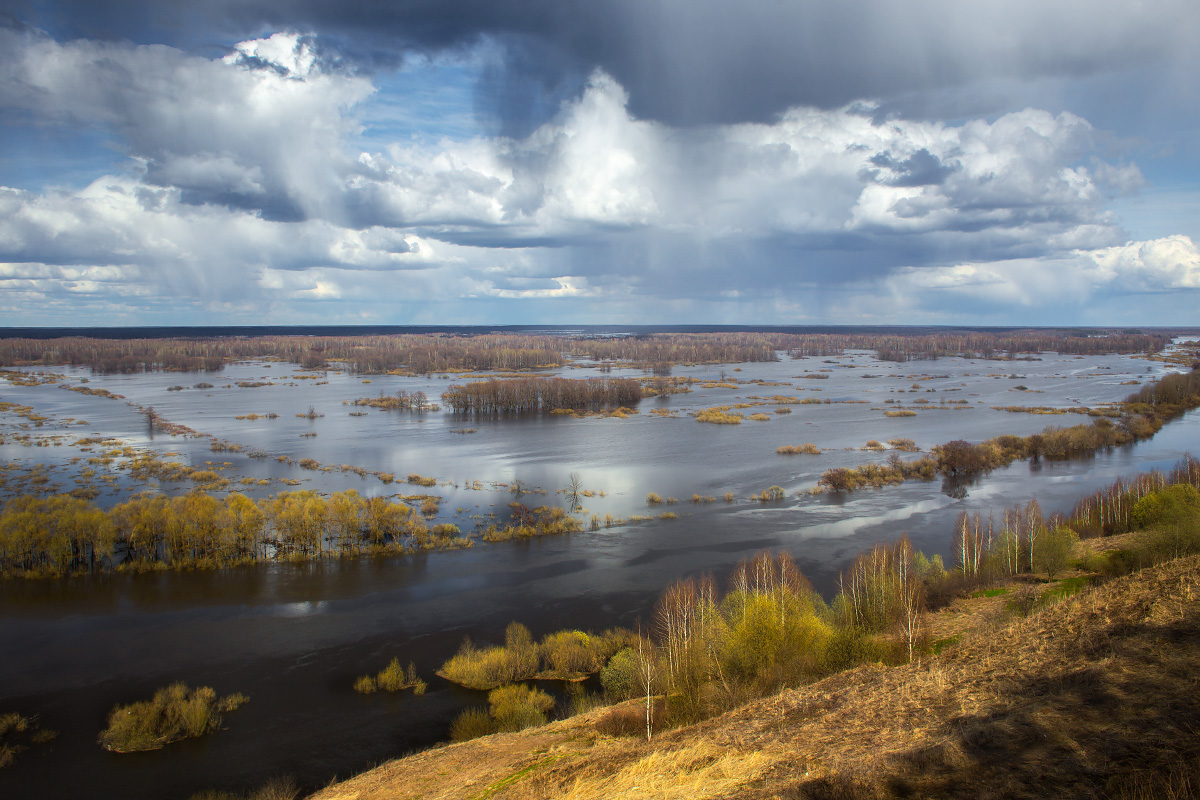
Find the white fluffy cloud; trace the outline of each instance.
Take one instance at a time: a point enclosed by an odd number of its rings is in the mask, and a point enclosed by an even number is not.
[[[932,310],[964,303],[973,306],[1058,314],[1119,298],[1127,305],[1125,312],[1141,312],[1142,307],[1134,297],[1141,293],[1178,294],[1178,290],[1200,289],[1200,248],[1187,236],[1177,235],[1154,240],[1128,243],[1113,247],[1083,250],[1037,259],[1016,259],[983,263],[969,263],[950,266],[901,269],[890,275],[885,284],[897,302],[914,309]],[[1194,310],[1195,300],[1188,301],[1184,295],[1181,308]],[[1170,319],[1149,319],[1147,323],[1169,323]]]
[[[146,184],[180,189],[186,202],[220,202],[287,219],[332,215],[325,198],[336,195],[348,162],[340,142],[354,127],[346,111],[371,95],[373,88],[367,79],[319,70],[303,37],[290,35],[239,45],[234,58],[210,60],[162,46],[135,46],[79,40],[62,44],[45,37],[0,30],[0,103],[44,123],[100,127],[117,135],[131,159],[141,166]]]
[[[62,44],[43,36],[0,30],[0,105],[44,124],[97,126],[116,136],[129,157],[127,173],[103,176],[81,190],[0,188],[0,298],[7,311],[81,294],[126,310],[187,297],[199,315],[236,312],[299,321],[308,302],[387,315],[390,304],[424,305],[443,314],[457,302],[577,302],[595,316],[664,311],[663,298],[673,296],[672,312],[685,316],[722,307],[763,309],[782,321],[819,319],[813,304],[770,300],[778,287],[807,292],[829,285],[905,298],[903,308],[935,314],[939,297],[989,298],[1014,309],[1104,293],[1200,288],[1200,261],[1187,236],[1131,244],[1105,207],[1113,196],[1137,190],[1143,181],[1136,165],[1098,158],[1097,132],[1078,115],[1031,109],[959,124],[882,117],[870,102],[829,110],[793,107],[773,122],[682,129],[633,117],[625,89],[602,71],[527,138],[485,137],[427,145],[398,141],[368,153],[353,146],[358,112],[376,92],[369,80],[323,63],[311,37],[287,32],[238,44],[224,57],[208,59],[166,47],[75,41]]]
[[[1200,289],[1200,250],[1190,237],[1181,234],[1144,242],[1134,242],[1081,254],[1093,259],[1099,268],[1098,275],[1108,280],[1123,282],[1128,288],[1155,291],[1175,289]]]

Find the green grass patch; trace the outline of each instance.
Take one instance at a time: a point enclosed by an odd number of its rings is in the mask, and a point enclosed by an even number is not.
[[[475,796],[474,800],[483,800],[514,784],[535,772],[565,757],[564,755],[556,755],[541,760],[528,765],[508,776],[490,785],[481,793]]]
[[[1044,590],[1039,599],[1039,603],[1046,603],[1065,598],[1076,594],[1089,586],[1093,581],[1092,576],[1077,576],[1060,581]]]
[[[933,641],[930,645],[930,652],[935,655],[939,654],[949,647],[955,644],[961,639],[961,635],[955,635],[948,637]]]
[[[1011,592],[1011,588],[1007,587],[1003,587],[1001,588],[996,588],[979,590],[974,592],[970,595],[973,598],[987,598],[1005,595]]]

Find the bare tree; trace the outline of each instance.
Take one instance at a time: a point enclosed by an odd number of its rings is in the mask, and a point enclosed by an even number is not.
[[[639,622],[638,639],[638,658],[639,682],[642,686],[645,696],[645,716],[646,736],[647,740],[651,740],[653,715],[652,708],[652,693],[655,683],[657,671],[657,664],[653,645],[641,632],[641,627]]]
[[[1035,551],[1038,540],[1044,529],[1044,523],[1040,507],[1036,500],[1030,500],[1023,512],[1023,522],[1029,546],[1030,572],[1035,571]]]
[[[895,545],[894,554],[896,577],[896,590],[902,631],[907,640],[909,661],[913,660],[914,646],[920,631],[920,623],[923,600],[923,582],[915,566],[916,554],[906,533]]]
[[[582,480],[579,472],[571,472],[569,475],[569,480],[564,490],[567,494],[569,510],[573,512],[579,511],[582,507],[582,503],[580,497],[582,490]]]

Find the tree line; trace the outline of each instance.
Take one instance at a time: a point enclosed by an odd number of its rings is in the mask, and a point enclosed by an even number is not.
[[[878,487],[916,478],[931,480],[939,474],[948,478],[969,477],[1025,459],[1064,459],[1088,455],[1103,449],[1126,444],[1151,437],[1169,421],[1200,405],[1200,369],[1186,373],[1170,374],[1130,395],[1119,404],[1114,417],[1100,416],[1091,423],[1067,427],[1049,426],[1040,433],[1028,436],[1002,435],[978,443],[956,440],[932,447],[930,455],[906,461],[893,452],[885,464],[867,464],[852,468],[832,468],[823,472],[817,485],[832,491],[849,491],[866,486]]]
[[[0,366],[59,365],[88,366],[96,373],[133,373],[155,371],[215,371],[234,361],[250,359],[278,359],[310,370],[335,366],[355,373],[376,374],[400,369],[419,374],[442,371],[481,370],[522,370],[563,365],[563,340],[549,336],[492,334],[472,336],[445,334],[400,334],[364,336],[285,336],[142,339],[125,340],[72,337],[53,339],[0,339]]]
[[[257,501],[237,492],[222,498],[199,491],[173,497],[141,493],[107,510],[67,495],[48,497],[21,496],[9,500],[0,512],[0,575],[51,576],[104,571],[119,568],[146,569],[192,567],[222,567],[272,560],[302,560],[469,545],[454,524],[430,525],[422,514],[406,504],[381,497],[362,498],[352,489],[325,497],[310,491],[285,492]]]
[[[491,414],[521,412],[548,412],[561,409],[592,410],[638,404],[642,398],[641,383],[632,379],[506,378],[451,385],[442,396],[443,403],[455,413]]]
[[[1045,352],[1079,355],[1097,355],[1159,352],[1171,341],[1171,334],[1164,332],[1049,330],[1005,331],[1004,332],[956,331],[933,333],[913,333],[779,334],[772,337],[774,345],[795,357],[842,355],[847,350],[873,350],[879,360],[901,362],[959,356],[967,358],[994,359],[1010,359]]]
[[[1000,332],[962,331],[931,332],[917,328],[911,331],[840,333],[667,333],[597,338],[534,334],[452,334],[442,333],[341,336],[276,335],[199,338],[113,339],[81,337],[0,339],[0,366],[86,366],[98,373],[133,373],[151,371],[216,371],[237,360],[275,359],[309,369],[340,368],[356,374],[377,374],[400,370],[413,373],[488,370],[528,370],[563,366],[568,357],[589,359],[610,370],[614,363],[666,374],[673,364],[706,364],[773,361],[780,349],[795,357],[841,355],[847,350],[873,350],[881,360],[902,361],[947,357],[1012,358],[1049,351],[1081,355],[1158,352],[1170,342],[1169,333],[1130,331],[1033,330]]]

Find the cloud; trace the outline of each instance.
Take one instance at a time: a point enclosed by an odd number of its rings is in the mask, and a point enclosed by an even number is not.
[[[140,0],[120,4],[57,0],[52,13],[31,17],[35,24],[58,24],[64,35],[139,41],[174,29],[175,44],[187,46],[214,36],[250,39],[264,30],[309,30],[322,32],[318,51],[352,70],[391,69],[416,55],[463,51],[486,39],[504,50],[503,74],[491,88],[509,99],[498,111],[519,116],[529,112],[518,99],[540,91],[556,92],[570,72],[580,81],[598,67],[630,91],[632,109],[639,117],[680,125],[767,121],[791,106],[840,107],[860,98],[920,104],[931,89],[949,90],[995,80],[1077,79],[1123,71],[1149,70],[1140,88],[1152,88],[1183,64],[1195,64],[1193,44],[1200,32],[1200,16],[1191,0],[1151,0],[1138,4],[1115,0],[978,0],[967,5],[953,0],[844,0],[835,4],[820,0],[744,0],[608,0],[565,6],[555,0],[497,3],[486,0],[441,0],[435,3],[326,2],[322,0],[210,0],[204,4]],[[971,92],[962,92],[961,102],[971,102]]]
[[[1047,313],[1075,317],[1079,311],[1097,305],[1110,313],[1118,303],[1125,306],[1123,314],[1143,314],[1146,306],[1134,298],[1140,293],[1170,293],[1180,301],[1168,305],[1175,315],[1183,309],[1194,309],[1196,295],[1178,291],[1200,289],[1200,249],[1188,236],[1180,235],[1034,259],[1020,259],[896,270],[885,283],[895,301],[916,310],[930,311],[951,307],[988,309],[987,314],[1032,312],[1034,320]],[[1192,313],[1188,310],[1183,318],[1172,316],[1141,320],[1142,324],[1181,322]]]
[[[1107,208],[1113,197],[1139,190],[1142,173],[1080,115],[1029,108],[951,123],[881,114],[877,102],[790,106],[768,121],[684,126],[638,116],[630,89],[610,72],[595,70],[546,119],[522,136],[480,135],[464,140],[399,140],[366,148],[358,136],[359,116],[374,100],[375,84],[323,45],[324,35],[285,32],[243,41],[211,58],[168,46],[78,40],[62,43],[35,31],[0,30],[0,105],[37,125],[94,126],[112,134],[128,156],[123,174],[102,176],[83,189],[0,190],[0,292],[43,302],[81,292],[114,308],[157,307],[182,297],[201,313],[293,314],[315,302],[341,310],[414,308],[472,319],[466,306],[494,302],[686,315],[771,314],[780,320],[869,318],[852,298],[933,316],[987,298],[1009,309],[1048,308],[1059,300],[1197,287],[1196,249],[1185,236],[1132,244]]]
[[[1200,289],[1200,250],[1189,236],[1175,235],[1145,242],[1135,242],[1079,254],[1092,258],[1100,269],[1098,275],[1114,282],[1119,282],[1131,290],[1158,291],[1174,289]]]
[[[347,111],[371,95],[373,88],[368,79],[319,71],[304,37],[288,34],[239,45],[234,58],[202,59],[168,47],[80,41],[60,43],[33,32],[0,31],[0,104],[33,119],[34,123],[103,127],[119,137],[129,157],[141,165],[145,184],[180,189],[184,202],[199,204],[213,202],[257,211],[270,218],[294,220],[331,215],[324,203],[347,165],[341,142],[355,127]]]

